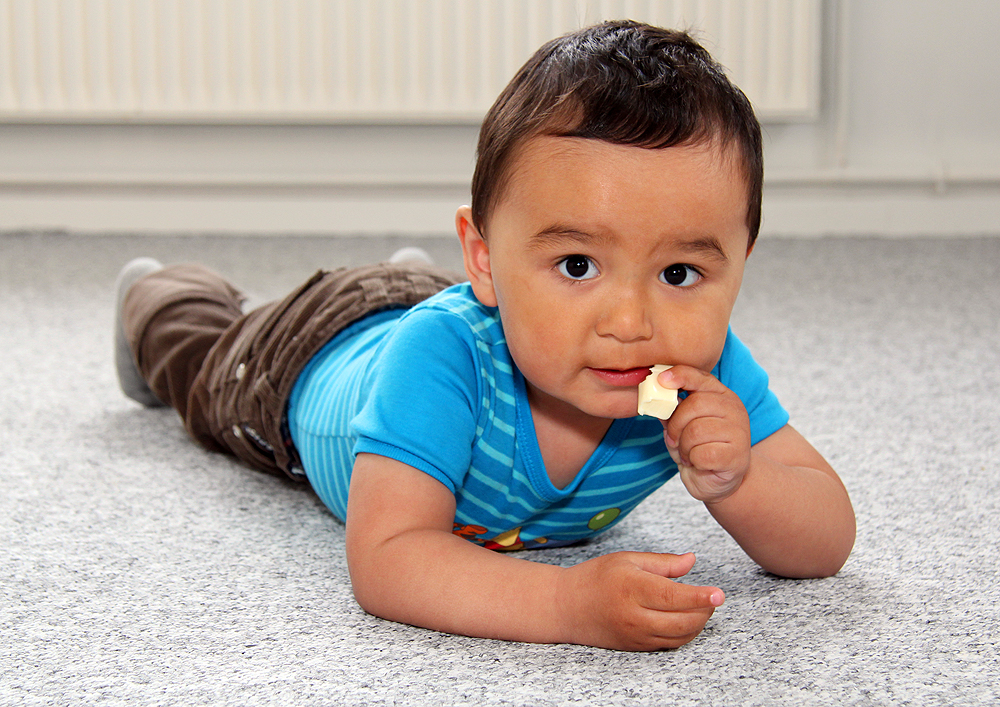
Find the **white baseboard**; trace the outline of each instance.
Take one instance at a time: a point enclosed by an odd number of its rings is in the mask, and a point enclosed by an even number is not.
[[[49,230],[94,233],[215,233],[312,235],[353,234],[426,236],[452,234],[456,208],[470,199],[457,188],[453,193],[414,196],[385,194],[334,196],[286,193],[278,195],[238,194],[201,196],[168,194],[84,194],[62,195],[0,194],[0,231]]]
[[[0,231],[47,230],[94,233],[220,233],[322,235],[328,234],[433,236],[452,235],[455,209],[468,201],[468,194],[456,187],[416,194],[388,193],[322,195],[313,193],[237,194],[74,193],[69,194],[0,193]],[[876,190],[863,193],[839,190],[811,190],[807,195],[783,188],[766,194],[761,236],[800,236],[804,237],[870,235],[893,237],[932,236],[1000,236],[1000,190],[969,193],[923,194]]]
[[[0,231],[55,230],[74,232],[299,234],[452,235],[455,209],[467,201],[478,129],[475,125],[214,126],[196,125],[5,125],[0,132]],[[766,171],[762,235],[794,236],[855,235],[907,236],[1000,234],[1000,172],[992,167],[962,172],[957,167],[921,172],[933,162],[924,160],[894,172],[826,171],[820,168],[786,169],[789,148],[781,149]]]
[[[949,237],[1000,236],[1000,189],[965,190],[942,194],[931,191],[900,190],[889,188],[859,192],[852,189],[811,190],[807,195],[781,189],[765,194],[762,236],[770,235],[807,237],[872,235],[891,237],[941,236]]]

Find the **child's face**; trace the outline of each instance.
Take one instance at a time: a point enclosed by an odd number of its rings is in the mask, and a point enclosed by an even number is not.
[[[498,306],[512,357],[525,377],[532,405],[572,415],[576,410],[592,417],[619,418],[636,415],[637,386],[653,364],[686,364],[710,372],[722,353],[732,308],[741,285],[749,241],[746,185],[736,159],[713,144],[653,150],[575,138],[538,137],[528,142],[519,153],[507,190],[489,220],[485,242],[473,228],[468,210],[460,210],[458,220],[468,271],[477,297],[487,306]]]

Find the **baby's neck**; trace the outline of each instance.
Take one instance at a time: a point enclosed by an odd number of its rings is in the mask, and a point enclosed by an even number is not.
[[[550,480],[556,488],[562,489],[572,481],[591,457],[612,424],[613,420],[586,415],[562,402],[554,400],[529,389],[528,398],[540,453]]]

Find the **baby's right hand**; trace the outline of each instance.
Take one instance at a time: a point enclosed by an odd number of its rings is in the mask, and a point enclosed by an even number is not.
[[[614,649],[645,651],[679,647],[700,634],[715,608],[724,602],[724,593],[718,588],[680,584],[669,579],[684,576],[694,566],[694,554],[677,555],[652,553],[618,552],[589,560],[566,570],[559,588],[559,601],[563,611],[564,627],[570,642]]]

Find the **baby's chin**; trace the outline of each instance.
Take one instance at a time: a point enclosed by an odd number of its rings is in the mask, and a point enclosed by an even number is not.
[[[582,411],[593,416],[608,419],[625,419],[637,416],[637,394],[633,392],[629,395],[617,396],[625,399],[621,400],[595,402],[592,404],[588,404],[581,408]]]

